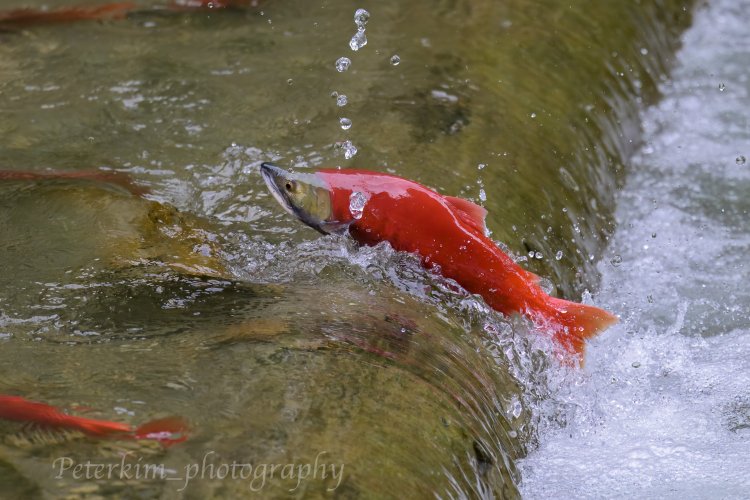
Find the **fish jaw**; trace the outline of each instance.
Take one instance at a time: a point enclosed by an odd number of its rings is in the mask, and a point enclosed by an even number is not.
[[[273,197],[287,212],[314,229],[323,234],[341,233],[346,231],[351,221],[337,219],[333,216],[330,187],[318,173],[297,173],[289,172],[270,163],[262,163],[260,169],[261,175]]]

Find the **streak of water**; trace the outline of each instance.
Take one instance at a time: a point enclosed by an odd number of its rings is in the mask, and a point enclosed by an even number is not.
[[[559,403],[574,404],[577,411],[569,413],[567,425],[541,432],[541,447],[524,462],[524,493],[530,498],[562,497],[577,498],[745,498],[750,490],[747,465],[750,461],[750,286],[750,267],[746,259],[750,243],[749,169],[734,157],[747,152],[748,120],[744,113],[750,94],[750,71],[745,33],[750,1],[716,0],[698,14],[696,24],[686,33],[674,75],[662,85],[663,101],[644,114],[645,144],[635,159],[617,208],[618,229],[609,246],[613,261],[602,261],[603,289],[596,301],[621,313],[624,322],[592,344],[586,376],[577,387],[557,394]]]

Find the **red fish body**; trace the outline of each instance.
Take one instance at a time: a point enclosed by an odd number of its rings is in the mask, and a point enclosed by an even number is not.
[[[136,8],[136,4],[131,2],[120,2],[97,6],[79,6],[65,7],[53,10],[45,10],[30,8],[22,8],[0,12],[0,25],[11,25],[20,26],[29,25],[63,23],[83,20],[106,19],[120,19],[125,17],[128,12]]]
[[[42,427],[54,429],[66,429],[79,431],[91,436],[102,437],[117,437],[123,439],[149,439],[156,440],[168,445],[183,441],[187,438],[187,425],[182,419],[176,418],[162,419],[149,422],[135,429],[127,424],[103,420],[75,416],[64,413],[57,408],[46,404],[32,401],[16,396],[0,395],[0,418],[8,420],[32,424]]]
[[[33,8],[21,8],[0,12],[0,26],[28,26],[46,24],[68,23],[78,21],[114,19],[124,19],[130,13],[143,8],[132,2],[118,2],[95,6],[72,6],[49,10]],[[214,9],[212,10],[235,8],[239,9],[257,6],[260,0],[173,0],[166,5],[166,9],[176,12]]]
[[[484,223],[485,209],[465,200],[441,195],[415,182],[387,174],[350,170],[322,170],[317,173],[327,183],[331,193],[333,218],[341,222],[351,221],[349,232],[359,243],[371,245],[387,240],[395,250],[417,253],[427,268],[437,267],[442,275],[454,280],[469,292],[482,296],[489,306],[504,314],[520,313],[528,317],[544,330],[552,332],[555,338],[567,352],[582,354],[585,339],[616,322],[616,318],[604,310],[551,297],[545,293],[539,285],[537,276],[519,266],[486,236]],[[363,204],[361,215],[358,219],[352,215],[352,206]]]

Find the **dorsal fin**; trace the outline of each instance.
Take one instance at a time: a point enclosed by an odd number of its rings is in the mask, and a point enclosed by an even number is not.
[[[487,213],[486,209],[470,201],[460,198],[448,196],[445,196],[446,201],[454,208],[457,215],[467,224],[484,234],[486,231],[485,220]]]

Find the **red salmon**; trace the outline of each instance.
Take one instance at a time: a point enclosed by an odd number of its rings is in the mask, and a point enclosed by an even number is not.
[[[69,415],[52,406],[42,403],[31,401],[18,396],[0,395],[0,418],[13,421],[28,423],[47,428],[76,430],[92,436],[103,437],[114,437],[122,439],[149,439],[158,441],[168,446],[183,441],[187,438],[188,427],[184,420],[176,417],[151,421],[137,428],[123,423],[87,418]]]
[[[329,169],[310,174],[294,174],[264,163],[260,169],[274,197],[290,212],[309,225],[325,233],[347,230],[354,239],[363,244],[373,245],[386,240],[396,250],[418,254],[424,267],[437,269],[442,275],[455,281],[470,293],[479,295],[494,309],[506,315],[519,313],[531,319],[541,330],[550,332],[564,350],[581,357],[585,340],[616,322],[615,316],[602,309],[549,296],[539,285],[539,277],[521,267],[500,249],[486,234],[485,222],[486,210],[470,201],[443,195],[415,182],[392,175],[366,171]]]

